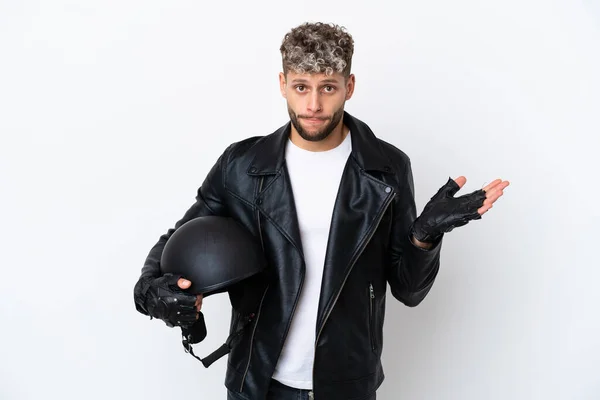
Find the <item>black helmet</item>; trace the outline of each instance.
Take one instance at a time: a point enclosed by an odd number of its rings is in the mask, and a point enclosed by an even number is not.
[[[191,286],[184,291],[191,294],[201,294],[205,297],[222,292],[228,292],[233,311],[239,313],[238,323],[223,346],[204,359],[195,356],[190,345],[202,341],[206,335],[206,327],[202,313],[192,329],[182,327],[182,340],[184,348],[207,367],[230,351],[234,341],[254,319],[267,286],[265,274],[266,262],[260,242],[237,221],[229,217],[205,216],[193,219],[180,226],[168,239],[163,250],[160,263],[161,272],[180,276],[192,282]]]

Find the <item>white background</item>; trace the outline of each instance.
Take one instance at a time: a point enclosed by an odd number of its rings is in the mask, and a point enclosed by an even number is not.
[[[0,1],[0,6],[0,211],[1,215],[0,399],[224,399],[225,358],[207,369],[183,351],[177,331],[135,312],[132,290],[149,249],[192,203],[198,187],[222,150],[234,140],[270,133],[287,121],[285,102],[278,92],[279,46],[286,31],[305,21],[334,22],[346,26],[355,39],[356,92],[345,110],[368,123],[377,135],[404,150],[412,158],[419,211],[449,176],[466,175],[468,182],[459,195],[474,190],[499,177],[512,183],[486,217],[454,231],[445,237],[440,274],[428,298],[412,310],[389,298],[385,328],[384,366],[387,378],[377,395],[382,400],[600,399],[600,282],[598,189],[600,116],[600,5],[592,0],[418,1],[375,2],[341,1],[269,2],[133,1]],[[203,356],[221,344],[228,327],[228,297],[215,295],[203,303],[210,336],[195,349]]]

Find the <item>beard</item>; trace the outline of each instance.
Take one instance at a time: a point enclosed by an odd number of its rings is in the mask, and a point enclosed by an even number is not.
[[[303,139],[307,141],[316,142],[326,139],[333,131],[342,119],[344,110],[342,105],[331,117],[318,117],[319,119],[326,120],[330,120],[327,124],[315,132],[311,133],[307,132],[302,126],[298,120],[304,118],[302,115],[298,116],[288,105],[288,112],[291,121],[294,127],[301,137]]]

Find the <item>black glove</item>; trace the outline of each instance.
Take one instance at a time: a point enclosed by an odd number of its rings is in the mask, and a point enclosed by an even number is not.
[[[170,327],[178,326],[185,327],[193,325],[196,322],[198,313],[195,306],[196,296],[185,292],[177,286],[177,281],[182,277],[166,273],[161,277],[145,281],[145,296],[143,300],[143,307],[149,316],[162,320]]]
[[[433,243],[439,240],[443,234],[452,231],[455,227],[459,227],[465,225],[472,220],[481,219],[481,215],[476,211],[482,206],[486,196],[485,190],[481,189],[459,197],[452,197],[460,188],[456,182],[450,177],[448,181],[444,186],[442,186],[426,205],[420,216],[414,221],[411,232],[418,241],[428,243]]]
[[[207,331],[205,321],[202,312],[199,312],[199,318],[194,324],[189,326],[181,327],[182,335],[186,340],[190,344],[195,344],[200,342],[204,340],[207,335]]]

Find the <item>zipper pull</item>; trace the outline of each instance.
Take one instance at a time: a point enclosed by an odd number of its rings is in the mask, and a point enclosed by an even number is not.
[[[370,282],[369,286],[370,294],[370,298],[373,299],[375,298],[374,291],[372,284]]]

